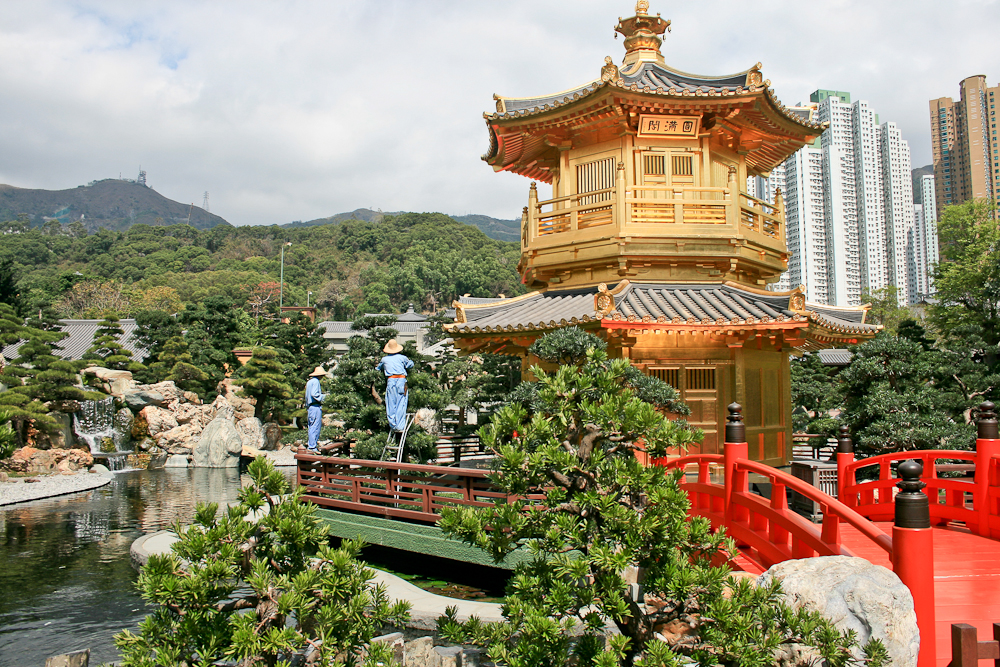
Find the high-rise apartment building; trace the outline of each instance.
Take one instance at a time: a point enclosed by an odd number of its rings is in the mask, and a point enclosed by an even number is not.
[[[1000,188],[1000,142],[998,142],[996,105],[1000,98],[1000,86],[987,87],[985,75],[975,75],[960,81],[960,97],[958,103],[947,97],[930,100],[930,114],[937,203],[942,206],[958,204],[973,198],[996,198]]]
[[[894,122],[879,123],[879,117],[865,100],[851,102],[849,92],[818,90],[811,95],[809,108],[817,120],[830,124],[816,144],[805,147],[784,162],[781,173],[786,213],[786,237],[790,254],[789,268],[775,288],[783,290],[804,284],[808,301],[839,306],[860,306],[864,294],[893,285],[897,287],[900,304],[914,303],[917,293],[926,294],[913,285],[913,243],[914,212],[909,147]],[[764,179],[755,179],[751,186],[758,192],[773,192],[773,186]]]
[[[925,175],[919,178],[918,185],[920,189],[922,204],[913,204],[914,224],[908,236],[908,260],[910,272],[909,289],[911,303],[919,302],[935,292],[932,279],[930,275],[934,266],[940,261],[937,231],[937,211],[935,193],[935,176]]]

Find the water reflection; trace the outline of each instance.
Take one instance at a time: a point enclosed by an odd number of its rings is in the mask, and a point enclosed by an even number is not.
[[[91,665],[117,659],[111,636],[124,628],[134,628],[148,611],[133,587],[137,575],[129,564],[129,546],[138,535],[168,527],[175,520],[189,521],[197,502],[235,502],[241,480],[236,470],[186,469],[120,472],[108,486],[86,492],[0,508],[0,662],[0,667],[41,667],[48,656],[88,647],[92,649]],[[293,479],[294,468],[283,469]]]

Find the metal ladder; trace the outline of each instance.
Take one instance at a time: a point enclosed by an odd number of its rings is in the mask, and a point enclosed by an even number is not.
[[[402,463],[405,447],[405,443],[408,432],[413,422],[415,413],[407,413],[404,428],[401,432],[389,429],[386,442],[379,460],[386,461],[392,460],[398,463]],[[392,457],[387,459],[387,455]]]

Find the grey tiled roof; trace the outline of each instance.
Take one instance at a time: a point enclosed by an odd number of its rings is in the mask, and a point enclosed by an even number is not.
[[[76,320],[66,319],[60,321],[61,329],[70,335],[57,343],[61,350],[56,350],[56,354],[63,358],[71,360],[79,360],[93,343],[94,334],[102,320]],[[146,355],[146,350],[140,346],[133,335],[137,328],[135,319],[120,319],[119,325],[123,332],[120,343],[133,354],[132,358],[137,361],[142,361]],[[18,356],[19,342],[4,349],[3,356],[8,359],[13,359]]]
[[[325,334],[366,335],[366,330],[355,331],[351,329],[352,322],[348,321],[326,321],[318,323],[317,327],[322,328]],[[429,325],[428,321],[422,320],[420,321],[402,321],[391,324],[389,327],[395,329],[400,333],[413,333]]]
[[[603,319],[644,323],[661,323],[713,325],[803,321],[809,320],[839,333],[874,333],[878,327],[861,323],[864,311],[814,311],[812,304],[806,304],[807,316],[789,309],[790,293],[763,294],[742,289],[731,284],[658,284],[629,283],[614,296],[615,311]],[[461,333],[551,329],[561,326],[598,321],[602,318],[595,310],[596,288],[584,288],[573,290],[550,290],[465,310],[466,322],[455,324],[451,331]]]
[[[831,349],[821,349],[816,352],[824,365],[835,366],[845,366],[850,364],[853,355],[850,350],[837,348]]]

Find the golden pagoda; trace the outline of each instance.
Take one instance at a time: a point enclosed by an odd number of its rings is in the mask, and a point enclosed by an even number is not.
[[[511,171],[533,179],[522,215],[520,276],[532,291],[521,297],[476,303],[455,302],[456,322],[447,326],[460,351],[520,355],[526,369],[539,361],[527,355],[527,347],[548,330],[574,324],[605,339],[612,357],[621,357],[677,388],[693,412],[689,421],[706,432],[701,452],[720,452],[726,405],[734,400],[743,405],[752,456],[773,465],[784,465],[790,457],[791,427],[789,355],[804,350],[851,344],[874,335],[878,327],[865,323],[866,308],[837,308],[806,303],[803,288],[783,293],[766,290],[787,268],[784,209],[780,190],[771,204],[744,192],[747,176],[766,175],[799,148],[814,141],[826,126],[812,121],[808,110],[791,110],[779,102],[757,64],[742,73],[718,77],[689,74],[667,67],[659,48],[670,21],[649,14],[646,0],[638,1],[635,16],[619,20],[615,30],[623,35],[626,54],[619,67],[607,56],[597,79],[562,93],[534,98],[495,97],[496,113],[485,114],[491,145],[483,159],[497,171]],[[552,185],[552,199],[540,201],[535,180]]]

